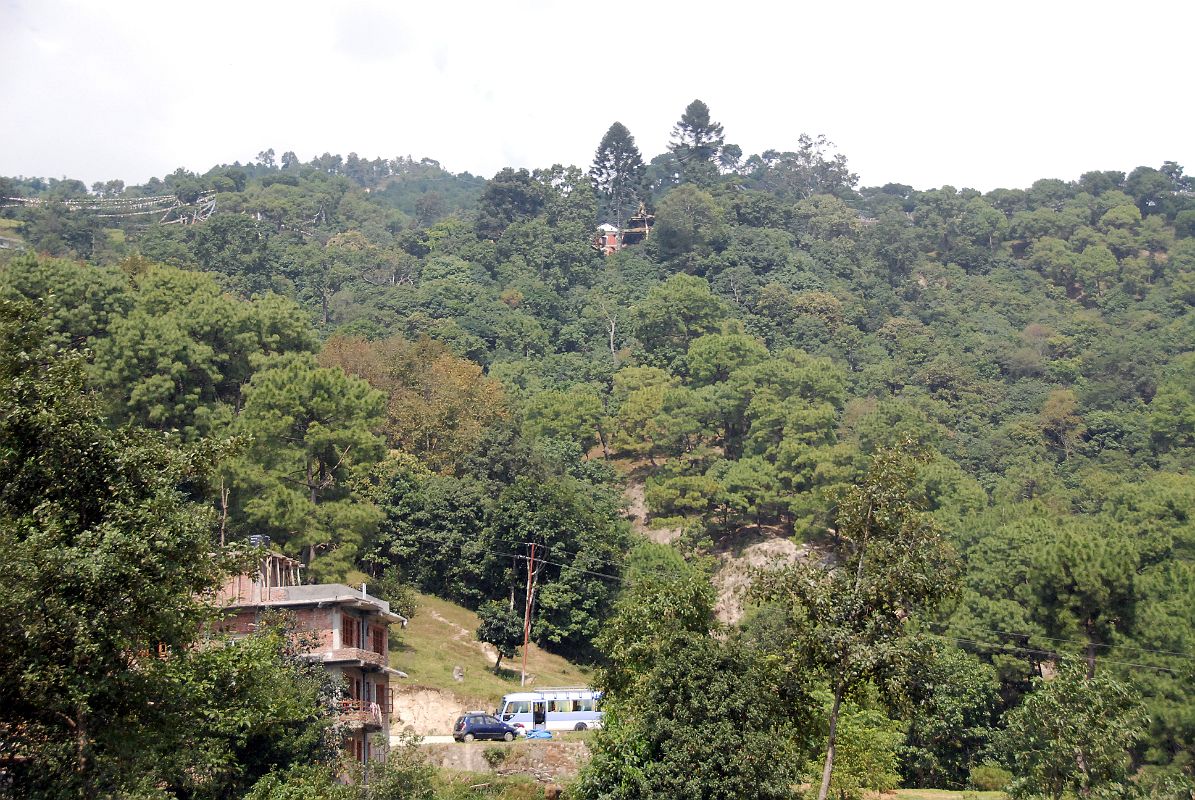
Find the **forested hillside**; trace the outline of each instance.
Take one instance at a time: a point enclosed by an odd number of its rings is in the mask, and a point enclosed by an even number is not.
[[[25,247],[0,250],[0,295],[33,304],[60,350],[79,353],[107,425],[161,432],[173,443],[224,442],[219,467],[184,490],[212,510],[212,536],[222,542],[266,532],[316,579],[338,579],[355,569],[477,608],[493,600],[521,621],[529,543],[539,549],[533,639],[575,660],[598,664],[623,714],[580,789],[597,798],[621,781],[627,739],[642,733],[635,705],[649,700],[661,728],[675,723],[658,681],[700,681],[700,669],[728,677],[703,688],[770,736],[710,745],[760,750],[804,719],[790,761],[818,782],[827,735],[822,706],[846,736],[835,792],[891,784],[961,788],[1004,765],[1022,793],[1086,790],[1136,773],[1140,791],[1176,791],[1195,765],[1195,186],[1175,163],[1044,179],[1007,190],[859,186],[845,156],[820,135],[746,157],[699,100],[678,119],[669,151],[646,160],[622,124],[597,132],[594,164],[503,170],[486,180],[423,160],[260,153],[255,162],[179,172],[139,185],[0,177],[1,233]],[[921,564],[941,591],[859,596],[895,622],[889,637],[871,628],[868,660],[801,659],[816,601],[774,586],[756,591],[744,623],[710,636],[707,555],[753,536],[783,536],[811,545],[823,571],[845,562],[864,572],[863,543],[875,525],[891,525],[891,568]],[[1062,778],[1023,753],[1041,719],[1090,732],[1093,740],[1064,744]],[[643,481],[652,524],[684,531],[673,548],[645,543],[624,518],[626,481]],[[663,650],[629,641],[654,629],[642,608],[674,621],[693,674],[666,675]],[[598,223],[624,227],[642,208],[655,221],[646,239],[604,256],[593,243]],[[726,796],[780,796],[792,773],[724,777]],[[941,532],[941,562],[894,552],[921,529]],[[780,718],[750,710],[769,686],[791,701]],[[659,774],[686,769],[662,743]],[[1092,719],[1094,681],[1099,699],[1128,698]],[[893,523],[858,508],[889,509]]]

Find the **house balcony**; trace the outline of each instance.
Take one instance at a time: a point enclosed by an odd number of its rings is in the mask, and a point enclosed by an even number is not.
[[[372,702],[361,700],[347,699],[339,701],[338,714],[338,719],[340,723],[351,729],[381,729],[388,721],[392,710],[390,701]]]
[[[362,668],[371,667],[381,669],[386,667],[386,655],[361,648],[349,648],[340,648],[316,654],[322,663],[357,666]]]

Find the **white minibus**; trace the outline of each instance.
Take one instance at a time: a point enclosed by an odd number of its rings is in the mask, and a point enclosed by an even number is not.
[[[588,687],[556,687],[512,693],[504,696],[498,710],[498,715],[504,722],[528,730],[542,729],[559,731],[564,730],[583,730],[600,728],[603,715],[601,709],[601,693]]]

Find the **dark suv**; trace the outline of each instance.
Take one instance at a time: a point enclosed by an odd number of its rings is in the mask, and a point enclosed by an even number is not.
[[[487,739],[511,741],[518,735],[518,729],[500,720],[495,716],[481,712],[469,712],[457,719],[453,728],[453,738],[457,741],[470,742],[476,739]]]

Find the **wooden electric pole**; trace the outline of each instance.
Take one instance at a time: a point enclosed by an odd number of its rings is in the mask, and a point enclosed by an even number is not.
[[[525,686],[527,652],[529,641],[532,599],[532,591],[536,545],[533,541],[530,545],[530,557],[528,563],[528,574],[526,587],[524,633],[524,637],[522,657],[521,679],[520,686]]]

